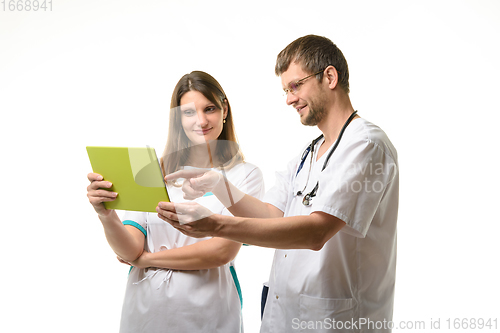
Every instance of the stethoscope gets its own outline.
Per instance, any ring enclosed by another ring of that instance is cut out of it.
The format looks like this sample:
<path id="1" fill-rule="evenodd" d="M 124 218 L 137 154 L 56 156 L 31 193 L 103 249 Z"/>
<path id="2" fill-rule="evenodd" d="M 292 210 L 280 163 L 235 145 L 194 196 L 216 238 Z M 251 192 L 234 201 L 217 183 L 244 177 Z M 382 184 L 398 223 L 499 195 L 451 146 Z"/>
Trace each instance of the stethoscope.
<path id="1" fill-rule="evenodd" d="M 300 172 L 304 164 L 308 154 L 311 153 L 309 170 L 307 178 L 306 183 L 303 190 L 296 193 L 297 196 L 300 196 L 305 190 L 307 186 L 311 170 L 313 159 L 314 152 L 314 148 L 317 142 L 323 138 L 323 134 L 322 134 L 311 142 L 311 144 L 307 147 L 302 155 L 300 164 L 297 170 L 296 175 Z M 336 149 L 339 144 L 345 130 L 349 124 L 353 119 L 357 113 L 357 111 L 354 111 L 345 123 L 342 128 L 336 141 L 334 145 L 327 156 L 322 168 L 321 172 L 325 169 L 331 156 Z M 319 187 L 319 180 L 313 189 L 309 193 L 305 195 L 302 202 L 305 206 L 310 206 L 312 200 L 316 195 L 316 193 Z"/>

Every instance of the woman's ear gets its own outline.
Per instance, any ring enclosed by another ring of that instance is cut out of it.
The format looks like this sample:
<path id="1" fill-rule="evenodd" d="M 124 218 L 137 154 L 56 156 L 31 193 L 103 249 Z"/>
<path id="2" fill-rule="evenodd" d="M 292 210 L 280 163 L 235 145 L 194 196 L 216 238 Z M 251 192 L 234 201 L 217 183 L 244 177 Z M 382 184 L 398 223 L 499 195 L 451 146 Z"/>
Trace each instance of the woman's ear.
<path id="1" fill-rule="evenodd" d="M 228 110 L 228 103 L 227 99 L 224 99 L 223 102 L 223 118 L 225 121 L 226 116 L 227 118 Z"/>
<path id="2" fill-rule="evenodd" d="M 338 82 L 338 73 L 335 67 L 331 65 L 325 69 L 324 76 L 327 80 L 328 84 L 328 87 L 333 90 L 336 86 Z"/>

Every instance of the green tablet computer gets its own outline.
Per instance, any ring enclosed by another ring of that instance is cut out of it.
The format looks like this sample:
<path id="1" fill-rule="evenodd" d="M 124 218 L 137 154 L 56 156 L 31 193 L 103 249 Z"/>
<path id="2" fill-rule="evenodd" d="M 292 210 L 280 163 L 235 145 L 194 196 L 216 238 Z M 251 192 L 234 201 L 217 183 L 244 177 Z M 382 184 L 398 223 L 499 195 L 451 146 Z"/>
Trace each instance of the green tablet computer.
<path id="1" fill-rule="evenodd" d="M 143 148 L 113 147 L 105 147 L 87 146 L 87 152 L 94 172 L 103 176 L 104 180 L 111 182 L 114 185 L 108 190 L 119 193 L 115 201 L 104 203 L 105 207 L 111 209 L 150 212 L 155 212 L 159 201 L 170 201 L 157 157 L 154 148 L 147 147 Z"/>

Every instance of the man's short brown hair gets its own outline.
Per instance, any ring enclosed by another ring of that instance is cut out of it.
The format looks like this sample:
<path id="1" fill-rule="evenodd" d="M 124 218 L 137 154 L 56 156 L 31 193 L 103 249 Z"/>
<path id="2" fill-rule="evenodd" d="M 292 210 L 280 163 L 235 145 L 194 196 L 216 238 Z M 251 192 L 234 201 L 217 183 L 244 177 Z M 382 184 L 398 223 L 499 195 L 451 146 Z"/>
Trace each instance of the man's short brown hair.
<path id="1" fill-rule="evenodd" d="M 329 39 L 325 37 L 314 35 L 307 35 L 296 40 L 291 43 L 278 54 L 276 63 L 275 72 L 278 77 L 287 70 L 292 61 L 301 65 L 302 69 L 310 73 L 314 73 L 325 69 L 330 65 L 334 66 L 338 73 L 338 78 L 339 84 L 347 94 L 349 91 L 349 75 L 347 62 L 344 56 L 338 47 Z M 323 76 L 323 72 L 315 76 L 320 81 Z"/>

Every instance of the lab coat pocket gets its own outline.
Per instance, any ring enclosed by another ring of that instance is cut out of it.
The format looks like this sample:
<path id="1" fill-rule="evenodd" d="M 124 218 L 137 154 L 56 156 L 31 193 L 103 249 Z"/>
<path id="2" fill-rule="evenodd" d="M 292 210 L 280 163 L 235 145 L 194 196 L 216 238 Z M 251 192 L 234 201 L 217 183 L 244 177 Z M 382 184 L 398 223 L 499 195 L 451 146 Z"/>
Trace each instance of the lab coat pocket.
<path id="1" fill-rule="evenodd" d="M 322 298 L 313 297 L 301 294 L 300 297 L 300 318 L 296 322 L 296 328 L 300 328 L 300 332 L 346 332 L 355 332 L 356 324 L 353 328 L 355 302 L 352 298 L 346 299 Z"/>

